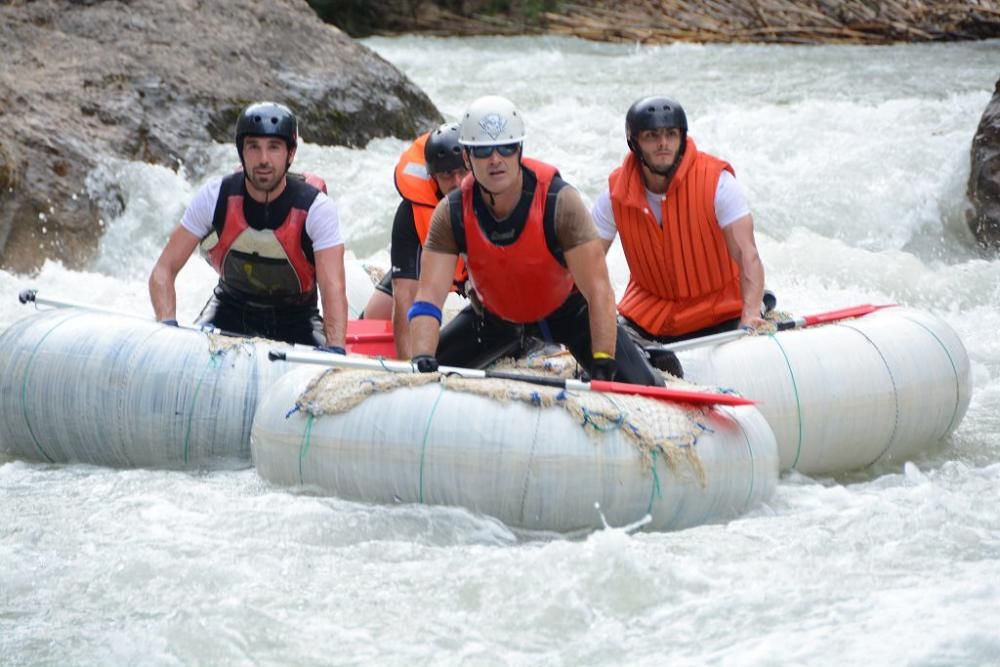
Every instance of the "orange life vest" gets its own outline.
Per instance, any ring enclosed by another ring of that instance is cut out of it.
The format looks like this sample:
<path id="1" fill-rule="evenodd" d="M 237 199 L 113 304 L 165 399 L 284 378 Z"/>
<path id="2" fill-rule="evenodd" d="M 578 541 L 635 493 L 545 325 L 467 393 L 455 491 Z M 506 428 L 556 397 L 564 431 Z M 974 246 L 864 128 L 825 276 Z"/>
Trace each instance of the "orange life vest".
<path id="1" fill-rule="evenodd" d="M 490 241 L 482 230 L 475 213 L 473 203 L 473 190 L 475 182 L 471 174 L 463 181 L 461 188 L 461 223 L 465 230 L 466 260 L 472 280 L 482 305 L 492 313 L 510 322 L 527 323 L 542 320 L 563 304 L 574 288 L 572 276 L 553 254 L 546 241 L 545 225 L 554 225 L 553 215 L 554 205 L 547 206 L 550 185 L 558 173 L 554 166 L 524 157 L 521 167 L 531 171 L 536 176 L 537 182 L 524 226 L 517 238 L 509 245 L 499 246 Z"/>
<path id="2" fill-rule="evenodd" d="M 662 227 L 650 211 L 639 162 L 631 152 L 622 165 L 609 176 L 609 186 L 613 213 L 631 275 L 624 295 L 618 307 L 619 312 L 656 336 L 679 336 L 740 316 L 742 309 L 739 268 L 731 258 L 715 213 L 714 200 L 719 177 L 723 169 L 734 172 L 728 163 L 698 150 L 690 136 L 684 155 L 662 202 Z"/>
<path id="3" fill-rule="evenodd" d="M 428 172 L 424 155 L 424 148 L 430 133 L 425 133 L 416 139 L 401 155 L 394 172 L 395 186 L 401 197 L 410 203 L 417 235 L 422 247 L 428 235 L 433 212 L 440 198 L 437 182 Z M 464 284 L 468 276 L 464 262 L 459 258 L 453 279 L 453 291 Z"/>
<path id="4" fill-rule="evenodd" d="M 294 198 L 287 216 L 276 228 L 259 230 L 250 227 L 244 213 L 244 201 L 243 172 L 238 172 L 223 179 L 212 230 L 200 243 L 207 260 L 219 274 L 223 283 L 240 292 L 267 297 L 297 296 L 314 292 L 316 288 L 316 273 L 314 264 L 307 255 L 302 242 L 303 233 L 308 212 L 319 190 L 302 179 L 289 179 L 285 190 Z"/>

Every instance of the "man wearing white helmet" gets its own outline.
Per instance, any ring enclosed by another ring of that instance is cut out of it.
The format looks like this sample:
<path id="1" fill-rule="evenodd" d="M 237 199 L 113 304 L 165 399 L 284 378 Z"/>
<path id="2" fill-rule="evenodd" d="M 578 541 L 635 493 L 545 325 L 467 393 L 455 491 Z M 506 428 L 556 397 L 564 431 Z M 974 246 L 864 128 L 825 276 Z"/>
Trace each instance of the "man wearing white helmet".
<path id="1" fill-rule="evenodd" d="M 506 98 L 490 96 L 474 100 L 462 118 L 459 140 L 472 173 L 435 208 L 425 246 L 416 299 L 409 312 L 413 361 L 421 372 L 434 372 L 439 364 L 484 367 L 505 355 L 518 352 L 526 335 L 566 345 L 593 379 L 662 385 L 662 378 L 651 368 L 642 353 L 616 323 L 615 304 L 601 242 L 585 205 L 576 190 L 566 184 L 553 166 L 522 156 L 524 125 L 520 112 Z M 468 306 L 441 331 L 441 307 L 450 287 L 459 256 L 464 259 L 482 311 Z"/>

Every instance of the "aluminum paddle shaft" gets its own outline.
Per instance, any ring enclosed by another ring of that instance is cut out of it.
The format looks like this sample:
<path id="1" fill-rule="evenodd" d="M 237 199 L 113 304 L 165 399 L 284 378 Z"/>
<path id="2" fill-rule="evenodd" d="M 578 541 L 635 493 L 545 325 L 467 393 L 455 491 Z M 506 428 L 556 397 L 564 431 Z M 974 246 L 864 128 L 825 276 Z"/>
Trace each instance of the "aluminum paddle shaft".
<path id="1" fill-rule="evenodd" d="M 735 395 L 665 387 L 656 387 L 606 381 L 583 382 L 579 380 L 523 374 L 505 371 L 495 371 L 444 366 L 439 366 L 438 372 L 445 375 L 456 375 L 468 378 L 489 378 L 510 380 L 561 388 L 572 391 L 591 391 L 642 396 L 666 401 L 688 403 L 698 405 L 749 405 L 755 402 Z M 347 356 L 322 352 L 302 352 L 271 350 L 268 355 L 270 360 L 312 364 L 325 366 L 377 370 L 400 373 L 415 373 L 419 372 L 411 362 L 354 356 Z"/>

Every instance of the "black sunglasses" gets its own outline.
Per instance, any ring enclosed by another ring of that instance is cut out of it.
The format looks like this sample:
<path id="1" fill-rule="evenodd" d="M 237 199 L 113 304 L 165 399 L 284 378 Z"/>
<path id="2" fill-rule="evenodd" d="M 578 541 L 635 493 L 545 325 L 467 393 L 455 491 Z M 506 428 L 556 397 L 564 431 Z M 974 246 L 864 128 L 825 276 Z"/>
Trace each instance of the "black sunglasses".
<path id="1" fill-rule="evenodd" d="M 520 143 L 511 143 L 509 144 L 478 146 L 471 146 L 470 150 L 473 156 L 479 159 L 484 159 L 489 157 L 494 151 L 498 152 L 501 157 L 509 157 L 513 155 L 520 149 Z"/>

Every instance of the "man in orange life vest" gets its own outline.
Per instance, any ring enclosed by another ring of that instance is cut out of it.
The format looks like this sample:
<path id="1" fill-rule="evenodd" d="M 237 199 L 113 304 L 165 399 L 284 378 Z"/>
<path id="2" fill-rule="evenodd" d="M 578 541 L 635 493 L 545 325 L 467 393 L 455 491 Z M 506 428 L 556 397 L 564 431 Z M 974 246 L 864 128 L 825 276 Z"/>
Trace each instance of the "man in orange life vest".
<path id="1" fill-rule="evenodd" d="M 237 120 L 235 142 L 243 170 L 222 178 L 213 178 L 197 192 L 154 267 L 149 280 L 149 292 L 157 320 L 176 325 L 176 277 L 198 245 L 221 277 L 197 322 L 230 332 L 304 344 L 343 353 L 347 322 L 343 241 L 335 203 L 315 186 L 287 174 L 296 152 L 298 132 L 296 118 L 287 107 L 267 101 L 249 105 Z M 317 289 L 322 300 L 324 318 L 319 315 Z"/>
<path id="2" fill-rule="evenodd" d="M 459 143 L 459 127 L 457 123 L 442 125 L 433 131 L 423 134 L 401 155 L 394 174 L 395 185 L 402 199 L 395 213 L 391 236 L 391 269 L 376 288 L 364 311 L 364 317 L 370 319 L 392 319 L 397 356 L 402 359 L 410 358 L 408 311 L 414 302 L 420 270 L 422 248 L 428 233 L 432 214 L 438 202 L 446 195 L 457 188 L 468 172 Z M 467 272 L 461 259 L 456 269 L 453 290 L 463 294 Z"/>
<path id="3" fill-rule="evenodd" d="M 484 368 L 503 355 L 519 352 L 525 334 L 566 345 L 593 379 L 663 385 L 663 381 L 616 321 L 614 299 L 600 239 L 578 192 L 564 182 L 555 167 L 522 156 L 524 129 L 522 116 L 508 99 L 489 95 L 472 102 L 460 125 L 460 140 L 472 173 L 435 208 L 425 246 L 416 299 L 409 312 L 413 361 L 419 371 L 432 372 L 441 364 Z M 463 256 L 483 314 L 470 304 L 441 330 L 441 306 L 453 281 L 458 256 Z"/>
<path id="4" fill-rule="evenodd" d="M 609 189 L 598 198 L 591 213 L 607 250 L 619 233 L 631 276 L 618 310 L 631 328 L 643 338 L 666 343 L 742 327 L 753 328 L 763 324 L 761 309 L 764 286 L 764 271 L 754 238 L 753 220 L 744 195 L 728 162 L 699 151 L 693 139 L 687 136 L 687 117 L 679 104 L 665 97 L 646 97 L 632 104 L 626 115 L 627 144 L 631 151 L 609 178 Z M 675 356 L 669 354 L 655 360 L 656 366 L 680 376 L 682 372 Z"/>

